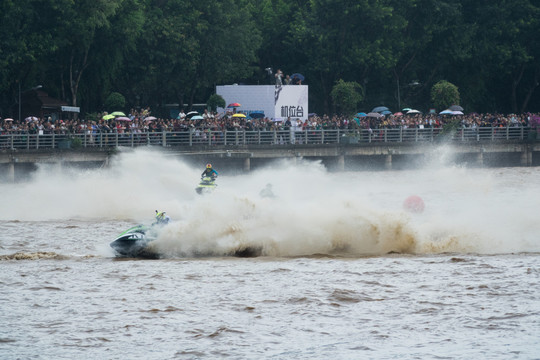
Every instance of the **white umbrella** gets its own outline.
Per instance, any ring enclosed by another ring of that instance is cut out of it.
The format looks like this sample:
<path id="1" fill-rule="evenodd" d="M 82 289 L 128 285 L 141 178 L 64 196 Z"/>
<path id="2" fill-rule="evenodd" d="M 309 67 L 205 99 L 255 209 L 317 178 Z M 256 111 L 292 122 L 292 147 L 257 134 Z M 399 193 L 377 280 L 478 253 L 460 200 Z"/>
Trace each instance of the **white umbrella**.
<path id="1" fill-rule="evenodd" d="M 421 112 L 417 110 L 413 109 L 408 111 L 407 110 L 407 114 L 420 114 Z"/>
<path id="2" fill-rule="evenodd" d="M 371 112 L 365 115 L 368 117 L 372 117 L 377 118 L 383 117 L 383 115 L 379 113 L 375 112 Z"/>

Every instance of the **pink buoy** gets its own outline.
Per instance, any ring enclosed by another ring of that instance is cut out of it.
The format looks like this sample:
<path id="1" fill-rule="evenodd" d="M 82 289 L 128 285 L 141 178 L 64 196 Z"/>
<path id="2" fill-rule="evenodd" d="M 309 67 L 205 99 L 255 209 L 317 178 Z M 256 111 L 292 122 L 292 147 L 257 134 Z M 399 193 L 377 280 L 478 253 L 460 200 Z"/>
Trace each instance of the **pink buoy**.
<path id="1" fill-rule="evenodd" d="M 420 197 L 416 195 L 412 195 L 405 199 L 405 200 L 403 204 L 403 208 L 408 211 L 414 213 L 422 213 L 424 210 L 425 206 L 424 202 L 421 197 Z"/>

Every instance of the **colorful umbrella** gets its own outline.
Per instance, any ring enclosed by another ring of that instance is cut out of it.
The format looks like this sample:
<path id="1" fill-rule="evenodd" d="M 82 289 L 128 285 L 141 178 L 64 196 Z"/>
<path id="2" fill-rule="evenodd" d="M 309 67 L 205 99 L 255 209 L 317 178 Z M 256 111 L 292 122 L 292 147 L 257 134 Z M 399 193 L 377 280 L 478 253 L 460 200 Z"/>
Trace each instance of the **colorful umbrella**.
<path id="1" fill-rule="evenodd" d="M 290 76 L 292 80 L 293 79 L 296 79 L 302 81 L 304 81 L 305 77 L 301 74 L 299 73 L 295 73 Z"/>
<path id="2" fill-rule="evenodd" d="M 119 117 L 117 117 L 116 120 L 119 121 L 131 121 L 131 119 L 127 117 L 123 116 Z"/>
<path id="3" fill-rule="evenodd" d="M 379 113 L 384 111 L 388 111 L 389 109 L 388 107 L 382 106 L 378 106 L 380 107 L 376 107 L 371 111 L 374 112 L 379 112 Z"/>
<path id="4" fill-rule="evenodd" d="M 143 119 L 146 121 L 152 121 L 157 119 L 157 118 L 153 116 L 149 116 Z"/>
<path id="5" fill-rule="evenodd" d="M 3 120 L 7 121 L 13 121 L 13 119 L 11 118 L 7 118 Z"/>
<path id="6" fill-rule="evenodd" d="M 240 113 L 236 113 L 231 116 L 234 117 L 244 118 L 247 116 L 244 114 Z"/>
<path id="7" fill-rule="evenodd" d="M 232 103 L 227 106 L 229 108 L 233 108 L 240 107 L 241 105 L 241 104 L 234 102 L 236 103 Z"/>
<path id="8" fill-rule="evenodd" d="M 114 111 L 116 112 L 112 112 L 111 115 L 116 116 L 121 116 L 125 117 L 126 116 L 125 113 L 124 113 L 120 111 Z"/>
<path id="9" fill-rule="evenodd" d="M 201 120 L 205 119 L 203 117 L 199 115 L 194 115 L 196 116 L 192 116 L 191 119 L 192 120 Z"/>
<path id="10" fill-rule="evenodd" d="M 104 120 L 109 120 L 114 118 L 115 116 L 116 115 L 109 114 L 104 116 L 103 117 Z"/>

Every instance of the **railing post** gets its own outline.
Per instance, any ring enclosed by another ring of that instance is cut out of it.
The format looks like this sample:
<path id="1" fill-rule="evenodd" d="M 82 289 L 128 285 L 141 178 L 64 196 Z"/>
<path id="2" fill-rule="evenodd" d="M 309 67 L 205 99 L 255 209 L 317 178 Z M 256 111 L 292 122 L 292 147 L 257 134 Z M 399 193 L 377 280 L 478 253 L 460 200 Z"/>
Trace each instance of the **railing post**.
<path id="1" fill-rule="evenodd" d="M 506 129 L 506 140 L 509 140 L 509 128 L 511 127 L 507 126 Z"/>
<path id="2" fill-rule="evenodd" d="M 117 130 L 115 133 L 115 147 L 118 147 L 119 143 L 119 136 L 118 136 L 119 134 Z"/>
<path id="3" fill-rule="evenodd" d="M 491 127 L 491 140 L 493 141 L 495 137 L 495 133 L 494 129 L 495 129 L 492 125 Z"/>
<path id="4" fill-rule="evenodd" d="M 166 139 L 166 135 L 167 131 L 163 131 L 162 138 L 162 146 L 165 147 L 167 146 Z"/>
<path id="5" fill-rule="evenodd" d="M 324 144 L 325 138 L 325 133 L 324 129 L 321 129 L 321 144 Z"/>
<path id="6" fill-rule="evenodd" d="M 40 138 L 39 134 L 36 134 L 36 149 L 39 149 L 39 136 Z M 27 141 L 28 141 L 28 145 L 27 147 L 29 150 L 30 146 L 29 148 L 29 143 L 31 135 L 32 134 L 28 134 Z"/>
<path id="7" fill-rule="evenodd" d="M 52 139 L 51 148 L 54 149 L 55 147 L 55 134 L 53 131 L 52 135 Z"/>

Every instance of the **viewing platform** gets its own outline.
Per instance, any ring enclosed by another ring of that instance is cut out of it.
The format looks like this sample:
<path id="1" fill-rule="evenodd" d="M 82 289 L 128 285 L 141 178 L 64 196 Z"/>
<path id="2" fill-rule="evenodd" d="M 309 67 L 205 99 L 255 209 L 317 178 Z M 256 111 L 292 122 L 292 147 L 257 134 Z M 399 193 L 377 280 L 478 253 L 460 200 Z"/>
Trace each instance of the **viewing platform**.
<path id="1" fill-rule="evenodd" d="M 33 171 L 38 164 L 54 164 L 58 166 L 89 168 L 109 166 L 111 158 L 120 152 L 145 147 L 161 151 L 164 155 L 177 157 L 196 166 L 212 161 L 223 173 L 247 172 L 279 159 L 300 159 L 321 161 L 330 171 L 407 169 L 421 167 L 433 161 L 457 164 L 471 167 L 540 166 L 540 143 L 536 129 L 520 127 L 502 128 L 466 128 L 445 134 L 440 128 L 418 129 L 336 130 L 218 131 L 197 131 L 138 133 L 102 133 L 65 135 L 51 134 L 16 134 L 0 136 L 0 181 L 17 181 Z"/>

